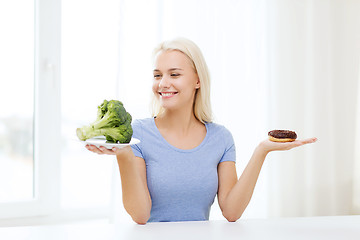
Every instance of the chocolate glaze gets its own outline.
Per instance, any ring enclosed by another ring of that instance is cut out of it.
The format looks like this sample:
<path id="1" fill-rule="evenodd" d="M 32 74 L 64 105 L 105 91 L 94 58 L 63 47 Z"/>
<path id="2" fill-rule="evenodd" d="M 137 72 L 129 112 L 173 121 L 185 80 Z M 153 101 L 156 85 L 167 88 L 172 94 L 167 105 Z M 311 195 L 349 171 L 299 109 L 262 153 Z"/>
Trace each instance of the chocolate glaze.
<path id="1" fill-rule="evenodd" d="M 275 138 L 279 138 L 281 139 L 286 138 L 295 139 L 297 138 L 297 134 L 293 131 L 287 130 L 273 130 L 268 132 L 268 135 L 273 137 Z"/>

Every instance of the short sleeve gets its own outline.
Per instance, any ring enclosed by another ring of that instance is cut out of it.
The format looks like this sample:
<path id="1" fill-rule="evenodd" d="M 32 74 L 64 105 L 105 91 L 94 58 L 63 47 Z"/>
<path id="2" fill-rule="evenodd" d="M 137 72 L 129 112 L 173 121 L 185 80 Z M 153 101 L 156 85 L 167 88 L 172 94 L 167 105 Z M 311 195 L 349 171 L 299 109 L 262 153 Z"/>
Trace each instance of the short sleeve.
<path id="1" fill-rule="evenodd" d="M 132 145 L 131 146 L 132 149 L 135 156 L 138 157 L 143 158 L 144 160 L 141 144 L 142 146 L 143 136 L 142 129 L 142 125 L 140 121 L 138 120 L 134 120 L 132 124 L 133 133 L 132 137 L 140 140 L 140 143 Z"/>
<path id="2" fill-rule="evenodd" d="M 236 149 L 233 137 L 230 131 L 224 127 L 222 131 L 223 132 L 222 137 L 223 135 L 223 139 L 222 141 L 224 144 L 224 153 L 222 157 L 219 162 L 219 163 L 227 161 L 231 161 L 236 162 Z"/>

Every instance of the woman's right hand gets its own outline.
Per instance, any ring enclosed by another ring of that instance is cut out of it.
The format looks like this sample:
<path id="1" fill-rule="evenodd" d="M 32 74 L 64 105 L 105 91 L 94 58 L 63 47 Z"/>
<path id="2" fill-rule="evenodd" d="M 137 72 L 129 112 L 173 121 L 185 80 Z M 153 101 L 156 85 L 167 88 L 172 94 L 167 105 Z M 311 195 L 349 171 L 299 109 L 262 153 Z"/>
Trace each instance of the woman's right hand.
<path id="1" fill-rule="evenodd" d="M 121 149 L 114 147 L 112 149 L 108 149 L 102 146 L 98 147 L 97 147 L 94 145 L 87 145 L 85 146 L 89 151 L 102 155 L 102 154 L 111 155 L 117 155 L 119 154 L 128 147 L 123 148 Z"/>
<path id="2" fill-rule="evenodd" d="M 122 193 L 122 201 L 124 206 L 126 210 L 135 222 L 139 224 L 146 224 L 150 216 L 151 208 L 151 198 L 148 190 L 146 174 L 146 165 L 144 159 L 135 156 L 130 146 L 127 146 L 121 149 L 114 147 L 111 150 L 101 146 L 99 148 L 93 145 L 86 145 L 85 147 L 90 151 L 102 155 L 116 155 L 117 160 L 121 179 Z"/>

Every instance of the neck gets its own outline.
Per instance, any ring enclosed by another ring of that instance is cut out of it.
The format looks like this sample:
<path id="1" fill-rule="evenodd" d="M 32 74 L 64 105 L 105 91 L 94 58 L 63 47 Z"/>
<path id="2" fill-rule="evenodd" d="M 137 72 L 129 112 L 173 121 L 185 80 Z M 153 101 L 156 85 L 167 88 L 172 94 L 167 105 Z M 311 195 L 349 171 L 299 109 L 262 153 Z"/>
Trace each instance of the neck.
<path id="1" fill-rule="evenodd" d="M 168 129 L 172 129 L 178 132 L 186 133 L 195 125 L 199 123 L 200 123 L 195 117 L 193 112 L 192 109 L 185 109 L 181 110 L 171 111 L 169 110 L 165 111 L 161 116 L 157 117 L 157 122 L 159 127 Z"/>

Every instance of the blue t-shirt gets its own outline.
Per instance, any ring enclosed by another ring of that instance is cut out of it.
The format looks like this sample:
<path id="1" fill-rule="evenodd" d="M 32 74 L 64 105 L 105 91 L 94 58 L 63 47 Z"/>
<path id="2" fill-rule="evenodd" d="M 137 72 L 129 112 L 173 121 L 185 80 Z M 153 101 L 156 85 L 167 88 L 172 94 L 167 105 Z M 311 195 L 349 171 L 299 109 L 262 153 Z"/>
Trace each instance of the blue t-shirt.
<path id="1" fill-rule="evenodd" d="M 223 126 L 213 123 L 205 123 L 207 133 L 201 144 L 194 148 L 189 150 L 178 149 L 167 142 L 163 137 L 157 127 L 153 118 L 145 118 L 147 119 L 135 120 L 132 125 L 133 129 L 133 137 L 139 139 L 140 143 L 132 146 L 135 156 L 143 158 L 146 164 L 147 178 L 147 183 L 152 202 L 151 212 L 149 222 L 178 221 L 199 221 L 208 220 L 210 209 L 218 190 L 218 180 L 217 167 L 220 162 L 236 160 L 235 148 L 233 138 L 230 132 Z"/>

